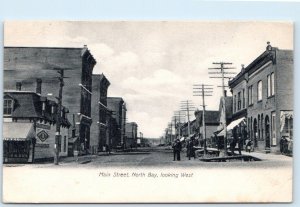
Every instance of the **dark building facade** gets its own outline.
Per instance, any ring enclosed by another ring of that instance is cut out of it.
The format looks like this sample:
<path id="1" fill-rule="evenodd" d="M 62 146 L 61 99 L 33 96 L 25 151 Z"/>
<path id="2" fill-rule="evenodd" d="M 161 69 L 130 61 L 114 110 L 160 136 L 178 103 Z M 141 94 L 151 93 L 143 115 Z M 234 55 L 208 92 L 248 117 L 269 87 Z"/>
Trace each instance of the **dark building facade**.
<path id="1" fill-rule="evenodd" d="M 71 120 L 74 114 L 76 121 L 76 136 L 80 138 L 79 149 L 82 153 L 88 152 L 90 147 L 90 127 L 92 123 L 91 113 L 92 81 L 92 72 L 96 61 L 86 46 L 82 48 L 61 48 L 39 47 L 4 47 L 4 89 L 15 89 L 16 85 L 16 82 L 20 82 L 24 90 L 29 91 L 35 90 L 36 84 L 34 83 L 36 78 L 40 79 L 42 83 L 39 93 L 43 96 L 46 96 L 52 93 L 52 97 L 58 97 L 59 87 L 59 83 L 57 69 L 64 69 L 64 75 L 70 78 L 64 79 L 64 83 L 62 101 L 63 105 L 69 108 L 70 113 L 68 115 Z"/>
<path id="2" fill-rule="evenodd" d="M 110 111 L 108 110 L 107 103 L 107 91 L 110 84 L 108 80 L 103 74 L 99 75 L 98 75 L 93 74 L 93 81 L 92 94 L 93 92 L 92 101 L 92 111 L 91 115 L 93 122 L 91 126 L 91 148 L 93 153 L 97 153 L 99 151 L 103 151 L 103 147 L 110 146 L 111 144 L 111 140 L 109 134 L 109 122 L 110 116 L 109 118 Z"/>
<path id="3" fill-rule="evenodd" d="M 293 51 L 289 50 L 281 50 L 268 44 L 266 50 L 238 74 L 233 80 L 229 81 L 229 85 L 232 91 L 234 99 L 233 104 L 233 118 L 236 119 L 241 117 L 245 117 L 247 126 L 247 134 L 250 139 L 253 140 L 255 148 L 261 150 L 269 150 L 274 152 L 278 152 L 280 148 L 279 141 L 282 136 L 286 136 L 291 140 L 293 137 L 293 56 Z"/>
<path id="4" fill-rule="evenodd" d="M 125 101 L 120 97 L 107 97 L 107 105 L 112 114 L 111 117 L 111 124 L 115 125 L 116 123 L 116 126 L 111 126 L 113 127 L 113 131 L 111 132 L 112 146 L 116 147 L 117 146 L 121 146 L 124 148 L 126 147 L 125 134 L 126 114 L 126 110 L 127 112 Z"/>

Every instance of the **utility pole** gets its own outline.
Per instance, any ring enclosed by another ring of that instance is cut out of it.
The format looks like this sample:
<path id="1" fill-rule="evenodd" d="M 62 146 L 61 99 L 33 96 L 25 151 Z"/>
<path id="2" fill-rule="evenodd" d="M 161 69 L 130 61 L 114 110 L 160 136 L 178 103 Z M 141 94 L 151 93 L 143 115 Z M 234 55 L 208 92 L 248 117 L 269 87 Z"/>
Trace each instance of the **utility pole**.
<path id="1" fill-rule="evenodd" d="M 177 128 L 178 132 L 179 138 L 181 137 L 181 133 L 180 126 L 181 128 L 181 123 L 182 117 L 184 120 L 185 116 L 185 115 L 181 113 L 183 111 L 175 111 L 174 114 L 175 119 L 176 117 L 176 122 L 178 120 Z M 178 129 L 179 127 L 179 131 Z M 175 124 L 176 126 L 176 123 Z"/>
<path id="2" fill-rule="evenodd" d="M 181 111 L 185 111 L 187 113 L 188 123 L 188 136 L 189 138 L 191 133 L 190 124 L 190 111 L 194 111 L 195 110 L 195 106 L 194 105 L 191 101 L 192 100 L 187 100 L 185 101 L 181 101 Z"/>
<path id="3" fill-rule="evenodd" d="M 54 164 L 57 165 L 59 164 L 59 154 L 60 148 L 59 150 L 61 138 L 61 132 L 60 130 L 61 126 L 61 122 L 62 116 L 61 118 L 62 106 L 62 94 L 64 83 L 64 78 L 68 78 L 69 77 L 64 77 L 64 70 L 71 70 L 66 68 L 65 69 L 61 68 L 55 68 L 53 69 L 58 71 L 57 72 L 61 75 L 58 77 L 59 81 L 59 96 L 55 98 L 58 100 L 57 114 L 56 127 L 55 142 L 54 149 L 55 153 L 54 160 Z"/>
<path id="4" fill-rule="evenodd" d="M 202 115 L 202 132 L 204 144 L 203 146 L 204 150 L 204 157 L 207 153 L 206 134 L 205 114 L 205 107 L 206 109 L 205 100 L 205 96 L 212 96 L 213 89 L 212 86 L 214 85 L 200 84 L 194 84 L 193 87 L 193 96 L 202 96 L 202 108 L 203 106 Z M 199 121 L 199 128 L 199 130 L 201 126 Z"/>
<path id="5" fill-rule="evenodd" d="M 228 62 L 213 62 L 214 65 L 219 65 L 219 67 L 213 68 L 208 68 L 209 70 L 213 70 L 213 72 L 209 72 L 209 74 L 212 74 L 216 76 L 210 77 L 211 78 L 221 78 L 222 80 L 222 86 L 221 84 L 223 94 L 222 101 L 224 117 L 224 120 L 222 120 L 224 133 L 224 156 L 227 156 L 227 126 L 226 119 L 227 121 L 226 114 L 226 106 L 225 99 L 226 95 L 225 86 L 226 88 L 224 79 L 229 79 L 234 78 L 229 74 L 235 74 L 235 72 L 225 72 L 226 70 L 235 69 L 234 67 L 223 67 L 226 65 L 232 65 L 232 63 Z"/>

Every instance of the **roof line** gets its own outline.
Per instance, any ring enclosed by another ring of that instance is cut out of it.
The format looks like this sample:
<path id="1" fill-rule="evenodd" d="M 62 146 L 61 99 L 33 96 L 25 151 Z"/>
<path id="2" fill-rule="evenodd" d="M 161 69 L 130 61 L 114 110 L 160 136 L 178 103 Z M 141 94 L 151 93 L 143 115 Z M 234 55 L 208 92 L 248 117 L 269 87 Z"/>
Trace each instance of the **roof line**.
<path id="1" fill-rule="evenodd" d="M 82 49 L 85 47 L 53 47 L 37 46 L 5 46 L 4 49 L 7 48 L 32 48 L 47 49 Z"/>

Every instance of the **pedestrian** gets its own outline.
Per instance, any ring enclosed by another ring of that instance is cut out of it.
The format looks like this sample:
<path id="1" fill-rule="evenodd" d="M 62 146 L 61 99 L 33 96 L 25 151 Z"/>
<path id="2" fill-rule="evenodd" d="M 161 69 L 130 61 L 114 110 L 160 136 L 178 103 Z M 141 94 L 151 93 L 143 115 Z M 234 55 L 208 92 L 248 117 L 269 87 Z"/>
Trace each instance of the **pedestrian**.
<path id="1" fill-rule="evenodd" d="M 241 152 L 243 144 L 243 141 L 240 135 L 238 138 L 238 147 L 239 155 L 243 154 Z"/>
<path id="2" fill-rule="evenodd" d="M 283 135 L 280 140 L 280 151 L 282 155 L 284 152 L 284 146 L 285 138 Z"/>
<path id="3" fill-rule="evenodd" d="M 188 154 L 189 161 L 192 156 L 195 158 L 194 145 L 194 138 L 192 138 L 189 142 L 189 148 L 188 146 L 189 150 L 189 156 Z"/>
<path id="4" fill-rule="evenodd" d="M 191 143 L 189 139 L 186 144 L 186 149 L 187 149 L 186 153 L 186 157 L 189 157 L 190 151 L 190 145 Z"/>
<path id="5" fill-rule="evenodd" d="M 176 140 L 175 140 L 172 145 L 173 151 L 173 161 L 177 160 L 176 159 Z"/>
<path id="6" fill-rule="evenodd" d="M 252 141 L 248 138 L 246 141 L 246 151 L 250 153 L 251 151 L 252 145 Z"/>
<path id="7" fill-rule="evenodd" d="M 180 161 L 180 154 L 182 147 L 181 143 L 179 139 L 177 139 L 176 147 L 177 161 Z"/>

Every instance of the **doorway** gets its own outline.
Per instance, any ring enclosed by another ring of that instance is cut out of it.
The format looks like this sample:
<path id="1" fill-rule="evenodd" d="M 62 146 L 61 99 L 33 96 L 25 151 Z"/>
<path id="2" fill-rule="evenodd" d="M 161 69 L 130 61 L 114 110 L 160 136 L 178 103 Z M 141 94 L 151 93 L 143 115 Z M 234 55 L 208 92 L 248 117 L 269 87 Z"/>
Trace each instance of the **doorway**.
<path id="1" fill-rule="evenodd" d="M 268 115 L 266 115 L 265 120 L 265 137 L 266 143 L 265 147 L 268 148 L 270 148 L 270 126 L 269 119 Z"/>

